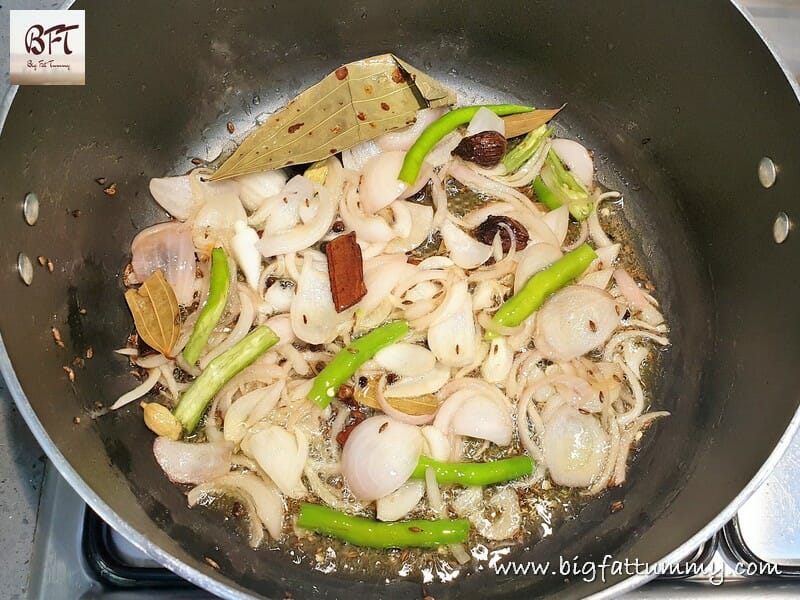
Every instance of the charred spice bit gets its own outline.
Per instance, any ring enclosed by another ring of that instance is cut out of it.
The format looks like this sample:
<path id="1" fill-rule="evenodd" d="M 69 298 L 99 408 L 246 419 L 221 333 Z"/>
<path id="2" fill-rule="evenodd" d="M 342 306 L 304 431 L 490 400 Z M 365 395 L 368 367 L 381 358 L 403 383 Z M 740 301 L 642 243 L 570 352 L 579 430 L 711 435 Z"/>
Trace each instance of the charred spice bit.
<path id="1" fill-rule="evenodd" d="M 357 355 L 359 352 L 358 348 L 348 347 L 347 350 L 350 353 L 354 355 Z"/>
<path id="2" fill-rule="evenodd" d="M 100 178 L 96 178 L 95 181 L 96 183 L 102 186 L 106 184 L 107 180 L 105 177 L 98 177 Z"/>
<path id="3" fill-rule="evenodd" d="M 589 415 L 590 414 L 589 411 L 583 408 L 578 408 L 578 412 L 581 414 L 585 415 Z"/>
<path id="4" fill-rule="evenodd" d="M 351 399 L 353 396 L 354 391 L 353 386 L 346 384 L 341 384 L 337 392 L 337 397 L 342 400 Z"/>
<path id="5" fill-rule="evenodd" d="M 204 557 L 204 561 L 210 566 L 215 569 L 219 571 L 220 567 L 218 563 L 212 559 L 208 557 Z"/>
<path id="6" fill-rule="evenodd" d="M 107 187 L 103 190 L 105 194 L 111 196 L 115 195 L 117 190 L 117 186 L 116 183 L 112 183 L 111 185 Z"/>
<path id="7" fill-rule="evenodd" d="M 229 133 L 232 134 L 235 132 L 235 128 L 234 124 L 230 121 L 228 121 L 226 125 L 226 127 Z"/>
<path id="8" fill-rule="evenodd" d="M 335 233 L 341 233 L 344 231 L 345 227 L 344 223 L 340 220 L 338 220 L 333 223 L 331 230 Z"/>
<path id="9" fill-rule="evenodd" d="M 395 383 L 400 379 L 398 375 L 395 373 L 391 372 L 387 374 L 386 379 L 388 385 L 391 385 Z"/>
<path id="10" fill-rule="evenodd" d="M 192 158 L 191 161 L 192 164 L 196 166 L 203 164 L 203 162 L 201 159 L 197 158 Z"/>
<path id="11" fill-rule="evenodd" d="M 410 526 L 412 527 L 408 527 L 408 530 L 413 533 L 420 533 L 423 531 L 420 527 L 414 526 Z"/>
<path id="12" fill-rule="evenodd" d="M 58 347 L 62 348 L 66 347 L 64 343 L 61 336 L 60 331 L 57 327 L 53 326 L 51 328 L 52 335 L 55 343 Z"/>
<path id="13" fill-rule="evenodd" d="M 356 242 L 355 231 L 332 239 L 325 245 L 325 251 L 331 290 L 334 306 L 337 312 L 341 312 L 354 305 L 365 296 L 367 292 L 363 272 L 363 260 L 360 246 Z"/>
<path id="14" fill-rule="evenodd" d="M 62 368 L 67 375 L 68 378 L 71 383 L 75 383 L 75 374 L 73 369 L 69 366 L 63 366 Z"/>
<path id="15" fill-rule="evenodd" d="M 588 323 L 589 328 L 591 332 L 597 332 L 597 327 L 596 323 L 592 320 L 589 320 Z"/>
<path id="16" fill-rule="evenodd" d="M 77 417 L 77 416 L 73 418 L 73 422 L 75 425 L 79 425 L 81 422 L 81 421 L 80 417 Z"/>
<path id="17" fill-rule="evenodd" d="M 368 383 L 368 380 L 366 376 L 360 376 L 358 380 L 358 386 L 362 388 L 366 387 Z"/>
<path id="18" fill-rule="evenodd" d="M 613 503 L 612 502 L 611 509 L 610 509 L 612 514 L 618 512 L 623 509 L 624 505 L 622 500 L 618 500 Z"/>
<path id="19" fill-rule="evenodd" d="M 80 209 L 75 209 L 71 211 L 71 214 L 73 218 L 78 218 L 81 216 L 81 212 Z"/>
<path id="20" fill-rule="evenodd" d="M 387 421 L 380 426 L 378 430 L 378 434 L 383 433 L 388 426 L 389 422 Z"/>

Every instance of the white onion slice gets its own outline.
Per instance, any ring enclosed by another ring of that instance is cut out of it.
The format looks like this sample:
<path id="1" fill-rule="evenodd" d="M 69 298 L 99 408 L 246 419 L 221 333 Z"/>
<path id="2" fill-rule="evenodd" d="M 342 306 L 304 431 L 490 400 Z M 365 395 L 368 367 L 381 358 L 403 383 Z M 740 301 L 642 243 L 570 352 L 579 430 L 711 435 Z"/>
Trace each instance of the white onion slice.
<path id="1" fill-rule="evenodd" d="M 249 427 L 269 413 L 276 406 L 283 388 L 282 382 L 253 390 L 243 395 L 233 402 L 225 414 L 223 427 L 223 431 L 225 440 L 238 444 L 246 435 Z"/>
<path id="2" fill-rule="evenodd" d="M 155 178 L 151 179 L 149 186 L 150 193 L 157 203 L 173 217 L 180 221 L 186 221 L 192 214 L 195 203 L 192 193 L 189 175 L 175 177 Z"/>
<path id="3" fill-rule="evenodd" d="M 591 272 L 584 275 L 577 281 L 581 285 L 592 286 L 604 290 L 607 288 L 611 280 L 614 269 L 609 268 Z"/>
<path id="4" fill-rule="evenodd" d="M 285 495 L 295 499 L 303 497 L 307 492 L 301 480 L 301 476 L 308 454 L 308 444 L 305 436 L 298 428 L 291 433 L 282 427 L 271 425 L 263 429 L 253 432 L 242 440 L 242 449 L 245 454 L 256 461 L 262 469 Z"/>
<path id="5" fill-rule="evenodd" d="M 501 383 L 505 380 L 512 366 L 514 357 L 514 351 L 510 348 L 506 337 L 496 337 L 491 340 L 488 354 L 481 367 L 481 373 L 484 379 L 492 383 Z"/>
<path id="6" fill-rule="evenodd" d="M 363 268 L 364 282 L 368 293 L 356 304 L 360 312 L 369 313 L 376 309 L 383 300 L 387 298 L 402 279 L 409 276 L 414 270 L 413 266 L 407 263 L 405 255 L 381 255 L 364 261 Z"/>
<path id="7" fill-rule="evenodd" d="M 642 319 L 650 325 L 657 325 L 663 322 L 663 317 L 659 311 L 652 305 L 648 301 L 634 279 L 623 269 L 615 269 L 613 276 L 620 291 L 631 306 L 635 309 L 641 312 Z"/>
<path id="8" fill-rule="evenodd" d="M 376 140 L 368 140 L 359 143 L 347 149 L 342 152 L 342 164 L 344 168 L 357 172 L 361 172 L 368 161 L 373 157 L 381 153 L 383 149 L 376 142 Z"/>
<path id="9" fill-rule="evenodd" d="M 238 197 L 234 193 L 209 196 L 192 220 L 193 239 L 195 247 L 199 249 L 208 248 L 227 244 L 234 235 L 235 222 L 247 220 L 247 215 Z"/>
<path id="10" fill-rule="evenodd" d="M 273 484 L 265 481 L 253 473 L 230 473 L 193 489 L 188 496 L 189 505 L 192 506 L 199 502 L 202 503 L 202 496 L 218 493 L 228 493 L 232 490 L 247 494 L 253 502 L 256 515 L 274 539 L 280 539 L 283 525 L 283 520 L 285 509 L 285 502 Z"/>
<path id="11" fill-rule="evenodd" d="M 472 306 L 466 280 L 460 280 L 452 284 L 440 312 L 429 326 L 428 333 L 428 345 L 430 349 L 442 364 L 452 367 L 463 367 L 472 363 L 476 354 L 478 346 L 475 321 L 472 311 Z"/>
<path id="12" fill-rule="evenodd" d="M 191 443 L 171 440 L 165 437 L 157 437 L 153 444 L 153 451 L 156 461 L 171 481 L 175 483 L 194 484 L 203 483 L 227 473 L 230 469 L 230 463 L 233 450 L 233 444 L 227 442 L 219 443 Z"/>
<path id="13" fill-rule="evenodd" d="M 410 148 L 425 128 L 441 116 L 448 110 L 446 106 L 437 108 L 427 108 L 419 110 L 416 115 L 416 120 L 412 126 L 388 132 L 378 137 L 375 141 L 380 148 L 385 151 L 399 150 L 406 151 Z"/>
<path id="14" fill-rule="evenodd" d="M 317 208 L 313 211 L 313 218 L 306 222 L 292 226 L 288 229 L 278 233 L 269 233 L 265 230 L 258 244 L 259 249 L 263 256 L 268 257 L 304 250 L 319 241 L 329 230 L 333 222 L 337 208 L 329 190 L 317 184 L 313 184 L 313 193 L 307 198 L 309 205 Z M 306 204 L 303 200 L 301 207 Z"/>
<path id="15" fill-rule="evenodd" d="M 490 540 L 506 540 L 517 534 L 522 522 L 521 511 L 517 494 L 513 489 L 506 487 L 494 494 L 487 502 L 489 508 L 495 509 L 491 512 L 497 514 L 493 522 L 485 517 L 479 503 L 473 505 L 469 511 L 468 517 L 481 535 Z"/>
<path id="16" fill-rule="evenodd" d="M 248 284 L 252 289 L 257 290 L 261 271 L 262 258 L 257 246 L 259 239 L 258 233 L 247 225 L 245 220 L 235 222 L 234 228 L 235 233 L 231 241 L 231 246 L 235 259 L 243 273 Z"/>
<path id="17" fill-rule="evenodd" d="M 273 316 L 264 323 L 273 330 L 279 338 L 276 348 L 278 348 L 287 344 L 292 344 L 295 340 L 295 336 L 292 328 L 290 315 L 287 313 L 282 313 Z"/>
<path id="18" fill-rule="evenodd" d="M 620 323 L 614 299 L 610 294 L 597 288 L 583 285 L 572 285 L 557 292 L 550 297 L 537 312 L 535 328 L 533 334 L 534 345 L 548 358 L 559 361 L 567 361 L 583 355 L 606 342 Z"/>
<path id="19" fill-rule="evenodd" d="M 287 175 L 285 171 L 281 169 L 266 171 L 239 176 L 235 178 L 240 183 L 240 189 L 239 196 L 242 203 L 247 210 L 252 212 L 258 209 L 267 199 L 281 192 L 287 181 Z"/>
<path id="20" fill-rule="evenodd" d="M 518 254 L 519 260 L 514 278 L 514 293 L 517 293 L 527 282 L 533 275 L 554 263 L 564 255 L 558 247 L 545 243 L 539 243 L 527 247 Z"/>
<path id="21" fill-rule="evenodd" d="M 337 337 L 339 326 L 352 315 L 352 310 L 336 313 L 332 298 L 329 277 L 325 260 L 318 253 L 306 252 L 301 273 L 296 286 L 296 293 L 290 308 L 292 328 L 298 338 L 310 344 L 330 343 Z"/>
<path id="22" fill-rule="evenodd" d="M 424 454 L 436 460 L 445 462 L 450 459 L 451 448 L 449 439 L 446 434 L 436 427 L 431 425 L 422 427 L 421 431 L 425 441 L 425 445 Z"/>
<path id="23" fill-rule="evenodd" d="M 450 368 L 437 363 L 432 369 L 426 372 L 416 376 L 402 376 L 396 381 L 386 387 L 384 393 L 387 398 L 404 398 L 422 396 L 426 394 L 435 393 L 445 385 L 450 379 Z"/>
<path id="24" fill-rule="evenodd" d="M 563 205 L 558 208 L 547 213 L 543 218 L 544 221 L 556 237 L 560 246 L 563 246 L 568 232 L 569 220 L 569 209 L 567 205 Z"/>
<path id="25" fill-rule="evenodd" d="M 429 236 L 433 227 L 433 221 L 434 213 L 432 207 L 411 202 L 405 201 L 397 201 L 402 203 L 408 211 L 411 221 L 410 229 L 406 235 L 396 237 L 389 242 L 384 249 L 385 254 L 408 252 L 421 245 Z"/>
<path id="26" fill-rule="evenodd" d="M 416 466 L 422 449 L 423 439 L 420 431 L 417 427 L 399 422 L 384 415 L 378 415 L 367 419 L 353 429 L 344 446 L 341 459 L 342 473 L 349 488 L 356 498 L 364 502 L 369 502 L 388 495 L 395 491 L 408 480 Z"/>
<path id="27" fill-rule="evenodd" d="M 588 487 L 601 472 L 608 449 L 608 437 L 597 418 L 590 415 L 584 415 L 572 407 L 564 405 L 555 411 L 546 422 L 543 440 L 544 460 L 554 483 L 571 487 Z"/>
<path id="28" fill-rule="evenodd" d="M 593 165 L 593 161 L 589 153 L 585 147 L 576 141 L 568 139 L 559 138 L 552 140 L 551 146 L 562 162 L 571 172 L 577 181 L 588 190 L 592 189 L 592 184 L 594 172 Z"/>
<path id="29" fill-rule="evenodd" d="M 499 391 L 489 394 L 485 388 L 486 383 L 474 380 L 463 380 L 471 383 L 452 393 L 440 407 L 433 424 L 437 428 L 447 434 L 464 435 L 480 439 L 485 439 L 500 445 L 509 445 L 513 431 L 513 424 L 508 407 L 504 406 L 495 396 Z"/>
<path id="30" fill-rule="evenodd" d="M 425 481 L 416 479 L 407 481 L 395 491 L 388 495 L 377 499 L 376 504 L 376 515 L 378 520 L 383 521 L 397 521 L 404 517 L 415 508 L 423 496 L 425 489 Z"/>
<path id="31" fill-rule="evenodd" d="M 407 184 L 398 180 L 398 175 L 401 169 L 405 155 L 403 151 L 390 151 L 373 156 L 368 160 L 363 169 L 359 189 L 359 195 L 363 209 L 366 214 L 373 214 L 386 207 L 399 198 L 402 193 L 408 188 Z"/>
<path id="32" fill-rule="evenodd" d="M 374 359 L 381 367 L 388 371 L 401 376 L 419 376 L 432 370 L 436 364 L 435 356 L 426 348 L 416 344 L 404 342 L 398 342 L 380 350 L 375 354 Z"/>
<path id="33" fill-rule="evenodd" d="M 470 136 L 487 131 L 496 131 L 505 137 L 505 123 L 502 118 L 492 111 L 485 107 L 481 107 L 475 114 L 468 125 L 467 130 L 467 135 Z"/>
<path id="34" fill-rule="evenodd" d="M 137 234 L 131 243 L 132 265 L 134 273 L 139 281 L 143 281 L 159 269 L 173 288 L 179 304 L 190 305 L 193 297 L 196 264 L 191 228 L 183 223 L 167 222 L 148 227 Z"/>
<path id="35" fill-rule="evenodd" d="M 193 507 L 198 504 L 205 505 L 210 505 L 217 496 L 234 496 L 244 508 L 247 517 L 245 521 L 248 526 L 248 540 L 251 548 L 258 548 L 264 540 L 264 525 L 258 515 L 258 510 L 254 500 L 251 495 L 239 486 L 233 486 L 215 482 L 208 482 L 192 489 L 187 495 L 188 507 Z"/>
<path id="36" fill-rule="evenodd" d="M 295 291 L 295 284 L 289 280 L 277 280 L 265 291 L 265 299 L 273 312 L 281 313 L 289 311 Z"/>
<path id="37" fill-rule="evenodd" d="M 464 269 L 472 269 L 481 265 L 487 261 L 492 254 L 492 246 L 480 242 L 472 237 L 448 220 L 446 220 L 443 224 L 440 230 L 442 237 L 450 258 L 455 264 Z"/>

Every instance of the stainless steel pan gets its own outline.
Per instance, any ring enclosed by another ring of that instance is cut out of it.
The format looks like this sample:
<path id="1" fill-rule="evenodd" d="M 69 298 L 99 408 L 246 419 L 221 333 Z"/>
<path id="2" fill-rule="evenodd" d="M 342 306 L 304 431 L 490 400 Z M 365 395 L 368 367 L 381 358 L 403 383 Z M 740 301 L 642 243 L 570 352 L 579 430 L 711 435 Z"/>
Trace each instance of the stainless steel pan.
<path id="1" fill-rule="evenodd" d="M 781 246 L 773 241 L 772 224 L 779 211 L 796 216 L 800 185 L 800 110 L 795 88 L 737 7 L 726 2 L 496 2 L 482 3 L 365 0 L 349 5 L 309 2 L 85 2 L 88 58 L 86 87 L 21 87 L 9 109 L 0 140 L 0 366 L 21 411 L 54 464 L 102 517 L 171 569 L 215 593 L 231 597 L 363 597 L 418 597 L 419 581 L 354 581 L 297 567 L 285 556 L 253 551 L 216 515 L 188 509 L 182 492 L 166 480 L 151 457 L 151 438 L 135 409 L 91 419 L 95 402 L 107 403 L 132 384 L 125 360 L 111 353 L 131 326 L 119 281 L 136 230 L 165 218 L 146 192 L 149 177 L 188 171 L 190 157 L 212 158 L 228 144 L 227 121 L 242 130 L 341 63 L 390 50 L 475 98 L 518 99 L 544 106 L 569 102 L 558 123 L 596 150 L 601 182 L 625 193 L 625 214 L 636 230 L 673 329 L 655 402 L 674 414 L 651 428 L 622 488 L 607 491 L 547 539 L 518 549 L 515 558 L 543 562 L 560 556 L 600 561 L 605 554 L 652 563 L 676 560 L 728 518 L 775 461 L 797 423 L 800 352 L 800 237 L 792 233 Z M 646 576 L 613 576 L 588 583 L 574 578 L 497 576 L 484 570 L 449 584 L 425 587 L 435 598 L 609 595 L 641 584 Z M 20 205 L 28 191 L 38 194 L 42 213 L 34 228 L 23 223 Z M 760 186 L 756 166 L 767 155 L 781 168 L 771 189 Z M 22 284 L 15 267 L 20 251 L 35 259 L 32 286 Z M 95 354 L 70 382 L 62 368 L 91 346 Z M 104 195 L 99 176 L 117 184 L 116 196 Z M 54 261 L 53 274 L 35 264 L 40 254 Z M 54 345 L 50 326 L 59 326 L 66 348 Z M 609 504 L 624 497 L 625 509 L 610 515 Z M 212 569 L 202 557 L 213 556 L 221 569 Z"/>

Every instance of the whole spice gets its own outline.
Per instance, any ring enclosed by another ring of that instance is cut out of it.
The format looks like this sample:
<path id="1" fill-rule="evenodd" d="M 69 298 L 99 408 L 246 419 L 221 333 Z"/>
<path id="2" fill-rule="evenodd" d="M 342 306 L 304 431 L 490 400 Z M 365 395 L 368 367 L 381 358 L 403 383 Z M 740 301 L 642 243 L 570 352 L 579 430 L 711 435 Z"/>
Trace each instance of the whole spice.
<path id="1" fill-rule="evenodd" d="M 157 271 L 152 275 L 137 289 L 130 289 L 125 294 L 125 298 L 131 311 L 139 337 L 151 347 L 157 351 L 169 357 L 180 333 L 179 308 L 173 289 L 164 277 L 162 271 Z"/>
<path id="2" fill-rule="evenodd" d="M 507 147 L 507 140 L 503 135 L 496 131 L 484 131 L 471 136 L 464 137 L 451 153 L 466 161 L 474 163 L 482 167 L 488 168 L 493 167 L 499 163 L 505 154 Z"/>
<path id="3" fill-rule="evenodd" d="M 149 429 L 160 436 L 166 437 L 172 440 L 178 440 L 182 432 L 182 426 L 169 409 L 162 405 L 154 402 L 150 403 L 142 402 L 141 407 L 143 408 L 144 422 Z"/>
<path id="4" fill-rule="evenodd" d="M 363 270 L 363 261 L 361 249 L 356 240 L 355 232 L 351 232 L 337 237 L 325 244 L 325 250 L 331 290 L 334 306 L 337 312 L 341 312 L 355 304 L 365 296 L 367 291 L 364 281 Z"/>
<path id="5" fill-rule="evenodd" d="M 509 252 L 511 245 L 511 233 L 515 241 L 515 249 L 518 251 L 524 250 L 527 245 L 529 240 L 529 235 L 527 229 L 519 222 L 509 217 L 490 215 L 485 221 L 474 230 L 474 237 L 478 240 L 485 244 L 491 245 L 496 235 L 499 233 L 502 244 L 502 248 L 504 252 Z"/>

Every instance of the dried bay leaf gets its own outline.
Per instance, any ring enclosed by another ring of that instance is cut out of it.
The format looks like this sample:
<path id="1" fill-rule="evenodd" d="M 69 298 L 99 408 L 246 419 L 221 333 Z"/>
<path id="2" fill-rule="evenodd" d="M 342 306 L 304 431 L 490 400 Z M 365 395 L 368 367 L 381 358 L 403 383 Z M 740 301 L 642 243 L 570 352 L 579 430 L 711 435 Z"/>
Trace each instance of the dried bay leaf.
<path id="1" fill-rule="evenodd" d="M 505 124 L 506 133 L 504 137 L 509 138 L 516 137 L 530 132 L 547 123 L 561 111 L 566 105 L 566 104 L 556 109 L 538 109 L 530 112 L 511 115 L 502 118 Z"/>
<path id="2" fill-rule="evenodd" d="M 388 131 L 412 124 L 416 119 L 416 112 L 422 108 L 446 106 L 456 102 L 456 93 L 392 54 L 384 54 L 346 64 L 297 96 L 254 131 L 209 179 L 217 180 L 321 160 L 361 142 L 372 139 Z"/>
<path id="3" fill-rule="evenodd" d="M 171 353 L 180 332 L 180 313 L 175 293 L 161 271 L 157 271 L 147 278 L 138 289 L 130 289 L 125 294 L 125 298 L 133 317 L 137 332 L 142 339 L 150 346 L 167 357 L 171 357 Z"/>

